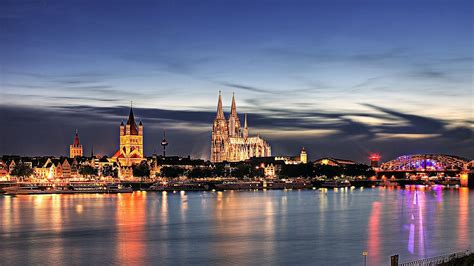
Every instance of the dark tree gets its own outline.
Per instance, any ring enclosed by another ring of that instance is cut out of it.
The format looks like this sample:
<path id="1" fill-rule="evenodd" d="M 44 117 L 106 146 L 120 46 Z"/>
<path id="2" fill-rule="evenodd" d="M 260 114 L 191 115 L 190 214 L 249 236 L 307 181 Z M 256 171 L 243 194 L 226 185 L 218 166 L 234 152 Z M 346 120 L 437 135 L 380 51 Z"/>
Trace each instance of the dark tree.
<path id="1" fill-rule="evenodd" d="M 140 163 L 140 164 L 133 167 L 133 176 L 143 178 L 148 178 L 150 175 L 150 169 L 149 165 L 145 162 Z"/>
<path id="2" fill-rule="evenodd" d="M 260 167 L 256 168 L 258 167 L 251 167 L 251 172 L 250 176 L 253 177 L 264 177 L 265 175 L 264 168 Z"/>
<path id="3" fill-rule="evenodd" d="M 342 167 L 338 166 L 323 165 L 319 165 L 319 164 L 314 166 L 314 172 L 316 176 L 325 176 L 328 178 L 334 178 L 335 176 L 339 176 L 343 174 L 343 170 Z"/>
<path id="4" fill-rule="evenodd" d="M 180 176 L 184 174 L 184 169 L 183 169 L 179 167 L 162 167 L 161 170 L 160 175 L 163 177 L 171 178 L 175 178 Z"/>
<path id="5" fill-rule="evenodd" d="M 112 166 L 108 165 L 107 165 L 102 168 L 102 175 L 105 176 L 110 176 L 114 178 L 117 178 L 118 176 L 118 169 Z"/>
<path id="6" fill-rule="evenodd" d="M 344 169 L 344 175 L 353 177 L 360 176 L 369 177 L 374 175 L 375 173 L 371 167 L 367 165 L 361 164 L 356 164 L 352 165 L 347 165 Z"/>
<path id="7" fill-rule="evenodd" d="M 93 176 L 96 176 L 98 174 L 98 170 L 93 167 L 89 165 L 81 165 L 79 169 L 79 174 L 82 174 L 80 175 L 89 177 Z"/>
<path id="8" fill-rule="evenodd" d="M 252 177 L 252 166 L 247 164 L 239 164 L 236 168 L 231 170 L 231 175 L 232 177 L 241 178 L 239 179 L 246 177 Z"/>
<path id="9" fill-rule="evenodd" d="M 213 173 L 210 168 L 202 168 L 196 167 L 189 171 L 188 170 L 187 176 L 190 178 L 199 178 L 210 177 L 214 174 Z"/>
<path id="10" fill-rule="evenodd" d="M 19 163 L 15 165 L 11 173 L 12 176 L 18 177 L 21 179 L 27 178 L 33 175 L 34 171 L 29 165 L 21 162 L 19 162 Z"/>
<path id="11" fill-rule="evenodd" d="M 212 173 L 213 176 L 226 176 L 226 172 L 225 167 L 223 164 L 217 164 L 213 170 Z"/>
<path id="12" fill-rule="evenodd" d="M 296 177 L 313 177 L 314 175 L 314 170 L 312 164 L 301 164 L 293 165 L 289 164 L 291 165 L 283 165 L 281 170 L 280 172 L 280 176 L 285 177 L 295 178 Z"/>
<path id="13" fill-rule="evenodd" d="M 241 179 L 244 178 L 249 178 L 264 177 L 264 168 L 254 165 L 245 163 L 243 164 L 239 164 L 234 168 L 231 170 L 230 175 L 233 177 Z"/>

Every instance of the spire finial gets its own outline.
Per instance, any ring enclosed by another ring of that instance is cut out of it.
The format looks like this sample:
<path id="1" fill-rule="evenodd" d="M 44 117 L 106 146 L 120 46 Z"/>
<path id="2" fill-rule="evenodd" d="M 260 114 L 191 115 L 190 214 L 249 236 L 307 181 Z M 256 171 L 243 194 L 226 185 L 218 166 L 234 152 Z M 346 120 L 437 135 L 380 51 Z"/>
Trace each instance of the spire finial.
<path id="1" fill-rule="evenodd" d="M 76 146 L 80 145 L 78 134 L 78 130 L 76 129 L 74 140 L 73 145 Z"/>
<path id="2" fill-rule="evenodd" d="M 231 107 L 231 116 L 237 116 L 237 113 L 235 99 L 235 95 L 233 92 Z"/>
<path id="3" fill-rule="evenodd" d="M 221 91 L 219 91 L 218 102 L 217 110 L 217 114 L 216 118 L 219 119 L 224 119 L 224 114 L 223 110 L 222 103 Z"/>
<path id="4" fill-rule="evenodd" d="M 244 123 L 243 134 L 244 138 L 248 138 L 248 128 L 247 117 L 247 113 L 245 113 L 244 119 Z"/>

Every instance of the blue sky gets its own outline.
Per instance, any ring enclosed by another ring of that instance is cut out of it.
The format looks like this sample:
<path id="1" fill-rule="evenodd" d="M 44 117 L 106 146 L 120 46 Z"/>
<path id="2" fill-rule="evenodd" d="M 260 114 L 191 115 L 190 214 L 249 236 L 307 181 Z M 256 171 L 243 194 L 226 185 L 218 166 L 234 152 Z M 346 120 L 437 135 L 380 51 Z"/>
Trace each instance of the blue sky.
<path id="1" fill-rule="evenodd" d="M 171 131 L 170 153 L 208 158 L 210 130 L 218 92 L 222 89 L 225 104 L 229 105 L 232 92 L 236 93 L 239 113 L 249 112 L 251 130 L 269 139 L 276 154 L 296 153 L 303 144 L 314 158 L 324 156 L 347 157 L 363 161 L 371 151 L 381 152 L 385 160 L 400 154 L 419 152 L 440 152 L 472 157 L 473 131 L 473 1 L 337 1 L 3 1 L 0 5 L 1 122 L 14 125 L 14 131 L 1 132 L 0 153 L 31 154 L 64 154 L 76 127 L 81 133 L 84 144 L 95 145 L 100 153 L 112 155 L 117 145 L 116 127 L 127 113 L 126 108 L 132 100 L 137 109 L 136 116 L 143 119 L 149 135 L 145 150 L 149 155 L 157 148 L 160 132 L 165 128 Z M 26 132 L 40 134 L 32 139 Z M 190 140 L 183 143 L 180 138 Z"/>

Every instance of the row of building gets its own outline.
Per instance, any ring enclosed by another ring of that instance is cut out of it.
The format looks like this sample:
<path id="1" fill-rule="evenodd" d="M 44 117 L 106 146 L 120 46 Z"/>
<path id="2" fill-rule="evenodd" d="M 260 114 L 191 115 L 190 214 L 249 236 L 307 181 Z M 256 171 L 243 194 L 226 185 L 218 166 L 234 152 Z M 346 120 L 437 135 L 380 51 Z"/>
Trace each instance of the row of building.
<path id="1" fill-rule="evenodd" d="M 73 158 L 65 157 L 31 157 L 3 156 L 0 160 L 0 181 L 10 180 L 13 175 L 13 171 L 18 164 L 23 164 L 32 169 L 33 171 L 31 178 L 37 181 L 70 180 L 83 180 L 90 177 L 103 179 L 118 178 L 122 180 L 132 180 L 138 178 L 133 176 L 133 166 L 127 167 L 122 166 L 114 158 L 90 156 L 89 157 L 77 156 Z M 140 163 L 148 165 L 149 173 L 148 177 L 152 178 L 161 176 L 162 169 L 168 167 L 181 169 L 183 173 L 198 169 L 206 169 L 211 170 L 219 167 L 224 168 L 226 173 L 230 173 L 241 165 L 245 165 L 260 168 L 267 178 L 276 178 L 283 165 L 289 165 L 304 164 L 308 163 L 306 151 L 302 149 L 300 155 L 296 156 L 286 156 L 254 157 L 241 162 L 229 162 L 213 163 L 199 159 L 192 159 L 189 157 L 167 156 L 167 157 L 154 155 L 143 159 Z M 311 163 L 316 164 L 338 166 L 344 166 L 357 164 L 353 161 L 330 158 L 322 158 Z"/>
<path id="2" fill-rule="evenodd" d="M 119 178 L 123 180 L 127 180 L 134 179 L 133 174 L 133 166 L 127 167 L 122 166 L 112 158 L 105 156 L 101 157 L 91 156 L 87 157 L 81 156 L 77 156 L 73 158 L 65 157 L 30 157 L 8 156 L 4 156 L 0 158 L 0 181 L 4 181 L 11 180 L 14 175 L 13 171 L 17 165 L 22 164 L 33 171 L 30 177 L 38 181 L 43 180 L 81 180 L 92 177 L 104 179 L 113 178 Z M 164 167 L 176 167 L 185 170 L 190 170 L 196 168 L 212 167 L 212 163 L 199 159 L 191 159 L 190 157 L 168 156 L 166 157 L 154 155 L 153 156 L 145 158 L 139 163 L 146 164 L 149 170 L 149 177 L 155 177 L 160 175 L 161 171 Z"/>

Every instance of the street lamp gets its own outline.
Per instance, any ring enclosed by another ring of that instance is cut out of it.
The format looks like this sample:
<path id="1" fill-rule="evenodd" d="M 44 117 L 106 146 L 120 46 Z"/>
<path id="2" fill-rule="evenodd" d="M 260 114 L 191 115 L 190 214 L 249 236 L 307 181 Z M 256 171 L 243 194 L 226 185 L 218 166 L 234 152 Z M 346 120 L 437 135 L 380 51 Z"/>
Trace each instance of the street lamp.
<path id="1" fill-rule="evenodd" d="M 367 261 L 368 251 L 363 251 L 362 255 L 364 259 L 364 266 L 368 265 L 367 264 Z"/>

